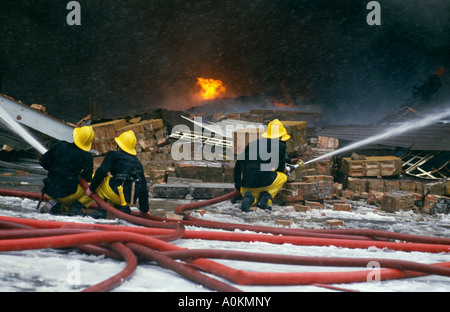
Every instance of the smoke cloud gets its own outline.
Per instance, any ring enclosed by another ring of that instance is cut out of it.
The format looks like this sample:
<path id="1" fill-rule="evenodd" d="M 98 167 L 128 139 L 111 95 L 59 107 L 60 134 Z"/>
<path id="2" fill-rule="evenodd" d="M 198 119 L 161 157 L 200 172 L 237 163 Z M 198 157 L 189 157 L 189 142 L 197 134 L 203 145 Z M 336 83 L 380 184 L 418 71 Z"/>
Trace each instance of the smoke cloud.
<path id="1" fill-rule="evenodd" d="M 220 79 L 227 85 L 228 96 L 282 96 L 287 94 L 299 104 L 316 104 L 322 106 L 327 122 L 342 123 L 357 119 L 359 123 L 373 120 L 374 116 L 388 113 L 403 103 L 411 94 L 413 85 L 420 85 L 432 73 L 442 66 L 450 69 L 450 21 L 445 13 L 450 11 L 450 2 L 446 0 L 422 1 L 418 0 L 404 1 L 399 0 L 379 1 L 381 8 L 381 26 L 369 26 L 366 22 L 368 1 L 356 0 L 299 0 L 215 1 L 209 0 L 187 1 L 128 0 L 118 1 L 81 0 L 81 26 L 69 26 L 66 22 L 68 0 L 19 0 L 4 4 L 0 15 L 0 72 L 2 92 L 28 104 L 37 103 L 44 104 L 52 115 L 74 123 L 89 113 L 89 102 L 95 102 L 105 117 L 125 116 L 159 107 L 173 109 L 188 108 L 192 103 L 197 77 Z"/>

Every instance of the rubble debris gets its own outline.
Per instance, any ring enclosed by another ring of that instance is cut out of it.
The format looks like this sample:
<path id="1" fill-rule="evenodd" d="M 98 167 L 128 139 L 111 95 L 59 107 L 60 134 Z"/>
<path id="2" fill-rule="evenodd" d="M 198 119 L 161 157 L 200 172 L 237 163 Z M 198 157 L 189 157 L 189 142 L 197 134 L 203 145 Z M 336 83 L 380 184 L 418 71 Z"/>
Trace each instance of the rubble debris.
<path id="1" fill-rule="evenodd" d="M 325 224 L 328 226 L 332 227 L 336 227 L 343 226 L 343 221 L 338 219 L 328 219 L 330 220 L 326 220 Z"/>
<path id="2" fill-rule="evenodd" d="M 219 121 L 223 119 L 231 119 L 249 122 L 268 122 L 276 119 L 288 121 L 305 121 L 311 125 L 316 125 L 320 123 L 322 118 L 322 114 L 320 106 L 310 105 L 302 107 L 292 108 L 287 107 L 282 109 L 276 109 L 276 107 L 272 107 L 272 109 L 255 109 L 247 111 L 239 111 L 246 105 L 242 102 L 242 106 L 235 107 L 236 111 L 234 113 L 232 108 L 228 107 L 229 113 L 224 113 L 222 109 L 227 106 L 219 100 L 212 103 L 207 104 L 208 108 L 204 107 L 204 108 L 198 106 L 188 110 L 189 113 L 199 117 L 205 117 L 209 115 L 204 111 L 212 111 L 214 106 L 218 112 L 214 113 L 211 119 L 215 121 Z"/>
<path id="3" fill-rule="evenodd" d="M 165 218 L 166 217 L 168 219 L 180 221 L 181 220 L 183 220 L 183 215 L 174 214 L 172 213 L 166 212 Z"/>
<path id="4" fill-rule="evenodd" d="M 337 211 L 351 211 L 353 201 L 358 201 L 378 207 L 381 211 L 392 212 L 408 209 L 421 213 L 440 213 L 448 211 L 448 197 L 449 181 L 445 178 L 428 181 L 404 175 L 404 159 L 396 155 L 368 155 L 356 151 L 350 157 L 329 157 L 306 165 L 303 171 L 294 171 L 288 176 L 288 180 L 274 200 L 275 204 L 290 205 L 298 212 L 328 208 Z M 162 118 L 157 118 L 136 117 L 93 124 L 96 134 L 93 145 L 97 148 L 100 154 L 95 160 L 96 166 L 100 164 L 104 155 L 110 148 L 114 138 L 122 132 L 131 129 L 136 133 L 138 157 L 143 164 L 147 180 L 152 184 L 149 189 L 156 198 L 192 199 L 210 199 L 226 194 L 234 190 L 233 172 L 235 159 L 226 158 L 213 160 L 200 159 L 184 160 L 173 160 L 171 153 L 172 144 L 181 137 L 182 133 L 172 135 L 170 125 Z M 286 119 L 283 122 L 292 139 L 289 147 L 289 156 L 299 158 L 306 161 L 328 153 L 338 148 L 341 140 L 325 136 L 316 136 L 308 131 L 306 122 Z M 256 127 L 248 129 L 238 130 L 221 143 L 209 135 L 197 134 L 204 136 L 202 144 L 221 145 L 233 148 L 232 155 L 236 156 L 252 140 L 258 138 L 262 132 Z M 217 125 L 224 126 L 238 123 L 243 120 L 253 125 L 260 125 L 276 116 L 266 111 L 252 111 L 252 114 L 218 112 L 211 117 Z M 193 156 L 195 151 L 193 143 L 190 147 Z M 342 225 L 342 220 L 335 222 Z"/>
<path id="5" fill-rule="evenodd" d="M 202 216 L 204 216 L 206 214 L 206 210 L 204 209 L 197 209 L 195 210 L 194 211 L 194 212 L 200 214 Z"/>
<path id="6" fill-rule="evenodd" d="M 152 191 L 153 189 L 153 194 L 155 197 L 164 198 L 172 198 L 185 199 L 186 197 L 190 192 L 190 186 L 187 184 L 157 184 L 153 186 Z"/>
<path id="7" fill-rule="evenodd" d="M 180 161 L 175 164 L 175 175 L 178 177 L 200 180 L 204 182 L 216 182 L 233 183 L 233 167 L 218 162 L 206 161 Z"/>
<path id="8" fill-rule="evenodd" d="M 378 122 L 379 124 L 383 124 L 396 123 L 410 120 L 419 116 L 423 115 L 416 110 L 408 106 L 405 106 L 401 108 L 388 115 Z"/>
<path id="9" fill-rule="evenodd" d="M 291 220 L 284 219 L 274 220 L 275 225 L 287 226 L 288 227 L 292 225 L 293 223 L 293 221 Z"/>
<path id="10" fill-rule="evenodd" d="M 305 212 L 311 210 L 311 207 L 306 205 L 298 204 L 294 204 L 293 207 L 294 210 L 300 212 Z"/>
<path id="11" fill-rule="evenodd" d="M 339 145 L 339 140 L 335 138 L 323 136 L 318 136 L 315 143 L 318 148 L 331 149 L 336 149 Z"/>
<path id="12" fill-rule="evenodd" d="M 351 204 L 345 203 L 334 203 L 333 206 L 333 210 L 336 211 L 351 211 Z"/>
<path id="13" fill-rule="evenodd" d="M 287 182 L 279 192 L 279 196 L 284 203 L 293 203 L 302 201 L 326 199 L 327 198 L 331 198 L 334 192 L 334 186 L 333 177 L 329 176 L 306 176 L 303 182 Z"/>
<path id="14" fill-rule="evenodd" d="M 141 118 L 133 118 L 128 121 L 125 119 L 114 120 L 100 123 L 92 124 L 95 136 L 92 145 L 92 149 L 97 151 L 100 154 L 94 158 L 94 165 L 95 169 L 102 163 L 104 156 L 108 151 L 116 149 L 115 137 L 128 130 L 133 130 L 136 136 L 137 140 L 136 148 L 137 156 L 143 165 L 144 172 L 151 182 L 156 183 L 164 182 L 170 170 L 167 168 L 172 168 L 174 164 L 169 143 L 168 132 L 167 128 L 162 119 L 155 119 L 141 120 Z"/>
<path id="15" fill-rule="evenodd" d="M 44 113 L 46 113 L 46 107 L 44 105 L 38 104 L 33 104 L 29 106 L 31 107 L 31 108 L 41 112 Z"/>
<path id="16" fill-rule="evenodd" d="M 450 198 L 445 196 L 441 196 L 428 194 L 424 199 L 423 202 L 422 211 L 425 213 L 433 214 L 438 213 L 443 213 L 448 214 L 450 210 Z"/>
<path id="17" fill-rule="evenodd" d="M 261 138 L 262 133 L 264 133 L 265 129 L 261 127 L 254 127 L 250 128 L 238 129 L 237 130 L 233 132 L 233 151 L 234 155 L 238 155 L 244 152 L 245 149 L 247 145 L 256 140 Z"/>
<path id="18" fill-rule="evenodd" d="M 171 198 L 184 199 L 188 197 L 192 199 L 210 199 L 218 197 L 229 193 L 234 190 L 234 184 L 228 183 L 188 183 L 172 184 L 163 183 L 159 184 L 154 184 L 152 187 L 152 193 L 154 197 L 163 198 Z"/>
<path id="19" fill-rule="evenodd" d="M 281 120 L 281 121 L 287 132 L 291 136 L 290 140 L 286 141 L 286 151 L 287 155 L 298 154 L 306 151 L 307 145 L 307 123 L 304 121 Z"/>
<path id="20" fill-rule="evenodd" d="M 408 210 L 413 209 L 414 205 L 414 197 L 411 193 L 404 191 L 392 191 L 385 194 L 383 198 L 383 202 L 381 206 L 381 210 L 389 212 L 394 212 L 402 210 Z"/>
<path id="21" fill-rule="evenodd" d="M 150 152 L 152 148 L 157 148 L 166 144 L 168 139 L 168 135 L 162 119 L 152 119 L 134 123 L 129 123 L 125 119 L 121 119 L 92 125 L 94 129 L 95 136 L 91 147 L 96 150 L 101 154 L 105 154 L 115 146 L 114 138 L 124 132 L 132 129 L 136 136 L 138 144 L 136 146 L 137 152 Z"/>
<path id="22" fill-rule="evenodd" d="M 429 179 L 441 179 L 446 177 L 450 175 L 450 152 L 446 151 L 409 151 L 402 155 L 401 158 L 403 162 L 403 169 L 406 174 L 420 178 Z"/>

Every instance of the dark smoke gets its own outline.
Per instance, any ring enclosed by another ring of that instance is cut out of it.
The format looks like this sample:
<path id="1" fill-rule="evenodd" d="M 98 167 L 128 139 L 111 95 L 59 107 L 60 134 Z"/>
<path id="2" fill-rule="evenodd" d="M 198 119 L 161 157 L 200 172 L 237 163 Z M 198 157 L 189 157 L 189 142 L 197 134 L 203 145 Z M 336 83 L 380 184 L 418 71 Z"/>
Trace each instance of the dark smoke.
<path id="1" fill-rule="evenodd" d="M 195 88 L 196 77 L 203 76 L 223 80 L 227 85 L 231 96 L 270 96 L 287 94 L 301 104 L 321 104 L 327 121 L 337 123 L 350 122 L 357 123 L 370 122 L 402 105 L 411 94 L 413 85 L 420 85 L 442 65 L 450 70 L 450 36 L 449 1 L 394 0 L 378 1 L 381 6 L 381 26 L 369 26 L 366 22 L 368 0 L 262 0 L 242 1 L 232 0 L 162 1 L 124 0 L 120 1 L 80 0 L 82 26 L 67 26 L 66 0 L 18 0 L 3 4 L 0 13 L 0 72 L 2 92 L 27 104 L 38 103 L 46 105 L 50 114 L 74 123 L 89 113 L 89 103 L 94 102 L 102 111 L 104 117 L 126 116 L 158 107 L 176 109 L 189 107 L 192 103 L 190 97 Z M 442 79 L 450 76 L 448 71 Z"/>

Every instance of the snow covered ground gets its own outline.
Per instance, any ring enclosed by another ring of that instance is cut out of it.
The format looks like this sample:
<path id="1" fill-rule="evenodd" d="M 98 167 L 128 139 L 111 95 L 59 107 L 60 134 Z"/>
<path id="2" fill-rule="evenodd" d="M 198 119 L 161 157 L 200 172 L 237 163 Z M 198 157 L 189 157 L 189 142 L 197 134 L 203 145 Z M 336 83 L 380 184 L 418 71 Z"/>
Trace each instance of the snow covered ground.
<path id="1" fill-rule="evenodd" d="M 98 256 L 84 254 L 72 249 L 48 249 L 0 253 L 0 292 L 69 292 L 78 291 L 100 282 L 119 272 L 125 267 L 125 263 Z M 339 219 L 344 221 L 344 228 L 367 228 L 430 236 L 450 237 L 450 216 L 445 214 L 433 216 L 418 215 L 412 212 L 403 212 L 394 214 L 375 211 L 376 207 L 354 202 L 354 210 L 350 212 L 340 212 L 327 209 L 297 212 L 290 206 L 274 206 L 271 212 L 260 210 L 242 214 L 238 204 L 234 205 L 227 201 L 205 208 L 208 212 L 203 216 L 193 213 L 196 217 L 223 222 L 275 226 L 274 219 L 290 219 L 294 221 L 292 228 L 326 228 L 325 221 L 329 219 Z M 182 247 L 237 250 L 256 252 L 310 256 L 354 257 L 399 259 L 427 263 L 445 262 L 450 260 L 450 253 L 403 252 L 373 248 L 365 249 L 356 249 L 332 247 L 296 246 L 289 244 L 279 245 L 255 242 L 251 243 L 183 239 L 171 243 Z M 162 268 L 153 263 L 140 263 L 134 275 L 113 291 L 118 292 L 210 292 L 210 290 L 195 284 L 173 272 Z M 423 277 L 386 281 L 333 285 L 347 289 L 366 292 L 448 292 L 450 288 L 450 278 L 441 276 L 432 275 Z M 97 222 L 119 224 L 126 224 L 121 220 L 111 220 L 95 221 L 91 218 L 75 217 L 53 216 L 36 212 L 36 201 L 12 197 L 0 197 L 0 215 L 75 222 Z M 271 264 L 226 260 L 213 260 L 238 269 L 271 272 L 343 271 L 360 270 L 365 268 L 352 268 L 301 266 Z M 243 291 L 263 293 L 272 292 L 329 292 L 333 290 L 315 286 L 241 286 L 226 282 Z M 162 199 L 151 199 L 152 213 L 161 213 L 164 205 Z M 186 230 L 198 230 L 188 226 Z"/>

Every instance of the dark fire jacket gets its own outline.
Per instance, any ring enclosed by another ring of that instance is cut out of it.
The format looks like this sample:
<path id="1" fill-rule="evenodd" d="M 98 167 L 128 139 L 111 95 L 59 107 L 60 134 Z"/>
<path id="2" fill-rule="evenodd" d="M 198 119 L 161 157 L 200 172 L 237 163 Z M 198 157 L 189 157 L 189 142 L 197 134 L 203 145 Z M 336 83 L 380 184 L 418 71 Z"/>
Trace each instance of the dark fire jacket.
<path id="1" fill-rule="evenodd" d="M 46 179 L 44 179 L 44 193 L 45 193 L 54 198 L 62 198 L 75 193 L 77 189 L 79 179 L 82 178 L 89 182 L 91 181 L 93 172 L 93 156 L 88 152 L 84 151 L 77 147 L 74 143 L 70 143 L 65 141 L 60 141 L 54 145 L 40 158 L 39 163 L 45 169 L 49 171 Z"/>
<path id="2" fill-rule="evenodd" d="M 268 186 L 272 184 L 276 178 L 277 174 L 276 171 L 284 172 L 286 163 L 291 163 L 291 159 L 286 156 L 286 143 L 278 139 L 267 139 L 263 138 L 247 145 L 243 155 L 239 155 L 234 168 L 234 181 L 236 190 L 241 188 L 239 187 L 256 188 Z M 272 146 L 278 147 L 278 150 L 273 152 L 278 154 L 278 162 L 273 171 L 265 171 L 261 170 L 261 164 L 266 164 L 270 163 L 270 159 L 264 161 L 263 159 L 267 158 L 267 155 L 271 155 L 272 150 Z M 266 152 L 266 156 L 260 153 L 262 148 Z M 279 142 L 270 142 L 273 140 L 277 140 Z M 273 146 L 272 143 L 276 143 Z"/>
<path id="3" fill-rule="evenodd" d="M 109 182 L 109 185 L 114 192 L 118 194 L 117 186 L 123 185 L 123 191 L 125 199 L 129 204 L 131 199 L 132 182 L 135 181 L 134 203 L 138 198 L 140 211 L 144 213 L 148 212 L 149 208 L 147 185 L 142 165 L 136 156 L 127 153 L 123 151 L 109 151 L 106 155 L 100 167 L 96 171 L 89 188 L 93 193 L 110 171 L 112 177 Z"/>

